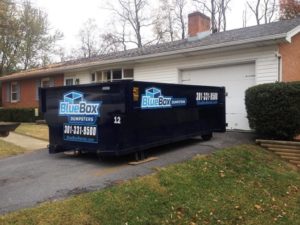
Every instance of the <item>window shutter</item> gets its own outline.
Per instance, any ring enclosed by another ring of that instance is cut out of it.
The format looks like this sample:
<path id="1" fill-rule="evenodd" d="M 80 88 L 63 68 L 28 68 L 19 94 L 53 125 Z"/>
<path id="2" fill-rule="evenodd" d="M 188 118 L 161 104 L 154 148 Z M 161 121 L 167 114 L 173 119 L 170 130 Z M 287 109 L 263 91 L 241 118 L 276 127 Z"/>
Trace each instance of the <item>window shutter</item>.
<path id="1" fill-rule="evenodd" d="M 12 83 L 8 82 L 6 84 L 6 100 L 7 102 L 11 102 L 11 84 Z"/>
<path id="2" fill-rule="evenodd" d="M 17 101 L 20 101 L 20 94 L 21 96 L 20 89 L 20 84 L 21 83 L 17 82 Z"/>
<path id="3" fill-rule="evenodd" d="M 39 98 L 39 89 L 41 86 L 41 80 L 37 79 L 39 80 L 36 80 L 36 99 L 38 102 Z"/>

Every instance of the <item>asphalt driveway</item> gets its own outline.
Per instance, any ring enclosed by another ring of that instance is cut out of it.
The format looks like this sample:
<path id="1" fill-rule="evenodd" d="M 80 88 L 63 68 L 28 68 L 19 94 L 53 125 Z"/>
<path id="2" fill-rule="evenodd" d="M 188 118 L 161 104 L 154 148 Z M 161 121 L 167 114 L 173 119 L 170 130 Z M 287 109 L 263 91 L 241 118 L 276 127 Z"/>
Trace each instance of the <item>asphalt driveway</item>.
<path id="1" fill-rule="evenodd" d="M 223 134 L 215 134 L 211 141 L 203 142 L 201 138 L 197 138 L 182 142 L 152 149 L 149 155 L 158 157 L 158 159 L 153 161 L 135 166 L 127 165 L 131 158 L 127 157 L 106 160 L 101 162 L 93 155 L 85 155 L 78 157 L 63 154 L 49 155 L 46 149 L 41 150 L 31 153 L 8 158 L 0 160 L 0 214 L 12 211 L 19 209 L 33 206 L 40 202 L 62 198 L 75 194 L 88 191 L 100 189 L 127 179 L 152 173 L 154 168 L 164 166 L 189 159 L 198 154 L 207 154 L 222 148 L 245 143 L 253 143 L 253 137 L 251 133 L 228 132 Z"/>

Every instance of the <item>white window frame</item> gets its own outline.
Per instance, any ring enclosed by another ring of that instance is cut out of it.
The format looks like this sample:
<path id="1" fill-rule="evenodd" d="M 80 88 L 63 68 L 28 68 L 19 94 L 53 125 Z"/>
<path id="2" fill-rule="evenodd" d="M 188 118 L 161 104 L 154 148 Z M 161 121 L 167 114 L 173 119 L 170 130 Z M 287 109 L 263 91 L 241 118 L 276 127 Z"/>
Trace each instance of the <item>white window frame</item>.
<path id="1" fill-rule="evenodd" d="M 122 79 L 130 79 L 128 80 L 134 79 L 134 68 L 122 68 Z M 133 71 L 132 78 L 131 77 L 127 78 L 124 77 L 125 71 L 126 70 L 130 70 L 131 69 Z"/>
<path id="2" fill-rule="evenodd" d="M 115 80 L 129 80 L 134 79 L 134 69 L 133 67 L 121 67 L 123 68 L 119 68 L 107 69 L 101 70 L 91 73 L 92 74 L 94 73 L 95 75 L 96 80 L 91 82 L 111 82 Z M 121 72 L 121 79 L 113 79 L 113 71 L 115 71 L 116 70 L 120 70 Z M 124 70 L 128 70 L 131 69 L 133 70 L 133 76 L 125 78 L 124 75 Z M 110 74 L 110 79 L 105 80 L 104 77 L 105 72 L 106 72 Z"/>
<path id="3" fill-rule="evenodd" d="M 41 81 L 40 87 L 45 87 L 43 84 L 43 82 L 49 82 L 49 86 L 46 87 L 50 87 L 50 78 L 48 77 L 46 78 L 42 78 Z"/>
<path id="4" fill-rule="evenodd" d="M 123 68 L 119 69 L 114 69 L 110 70 L 111 77 L 111 81 L 117 80 L 121 80 L 124 79 L 123 74 L 124 76 Z M 121 71 L 121 78 L 119 79 L 114 79 L 113 76 L 113 72 L 116 71 Z"/>
<path id="5" fill-rule="evenodd" d="M 64 82 L 64 86 L 71 86 L 80 84 L 80 78 L 76 77 L 65 77 Z M 67 80 L 72 80 L 72 85 L 67 85 Z"/>
<path id="6" fill-rule="evenodd" d="M 20 98 L 20 90 L 19 83 L 17 82 L 11 82 L 10 93 L 10 98 L 12 103 L 19 102 Z M 13 92 L 13 85 L 16 85 L 16 92 Z M 18 98 L 14 99 L 13 98 L 13 94 L 16 94 L 16 96 Z"/>
<path id="7" fill-rule="evenodd" d="M 90 72 L 91 79 L 91 83 L 93 83 L 97 82 L 98 75 L 97 72 L 92 72 L 91 74 Z M 93 78 L 94 76 L 94 80 Z"/>
<path id="8" fill-rule="evenodd" d="M 75 82 L 74 83 L 75 78 L 73 77 L 69 77 L 65 78 L 65 86 L 73 86 Z M 72 84 L 71 85 L 67 85 L 67 81 L 69 80 L 72 80 Z"/>

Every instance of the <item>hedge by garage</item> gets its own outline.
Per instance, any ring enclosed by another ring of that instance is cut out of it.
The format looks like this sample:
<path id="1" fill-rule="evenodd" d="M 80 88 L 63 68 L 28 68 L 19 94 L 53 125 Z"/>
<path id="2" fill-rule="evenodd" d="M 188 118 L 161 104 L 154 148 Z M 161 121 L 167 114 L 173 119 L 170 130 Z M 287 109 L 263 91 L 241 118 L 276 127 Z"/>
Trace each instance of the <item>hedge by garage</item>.
<path id="1" fill-rule="evenodd" d="M 250 127 L 255 130 L 256 134 L 261 138 L 277 139 L 282 140 L 292 140 L 296 135 L 300 134 L 300 82 L 283 83 L 279 82 L 278 83 L 274 83 L 258 85 L 250 88 L 246 91 L 246 96 L 245 101 Z"/>

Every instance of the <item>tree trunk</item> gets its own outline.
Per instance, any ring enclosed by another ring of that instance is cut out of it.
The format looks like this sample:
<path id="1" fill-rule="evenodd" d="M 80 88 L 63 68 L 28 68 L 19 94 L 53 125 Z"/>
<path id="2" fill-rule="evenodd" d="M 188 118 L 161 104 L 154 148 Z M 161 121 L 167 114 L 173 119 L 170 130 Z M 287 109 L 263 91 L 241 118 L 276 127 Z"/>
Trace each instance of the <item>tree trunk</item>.
<path id="1" fill-rule="evenodd" d="M 138 48 L 141 48 L 142 47 L 141 32 L 140 34 L 141 27 L 139 19 L 139 15 L 138 12 L 139 14 L 138 4 L 136 0 L 134 0 L 135 14 L 136 26 L 135 30 L 136 28 L 135 33 L 136 31 L 137 42 Z"/>
<path id="2" fill-rule="evenodd" d="M 215 14 L 215 0 L 211 0 L 211 28 L 214 33 L 216 31 L 216 27 Z"/>

